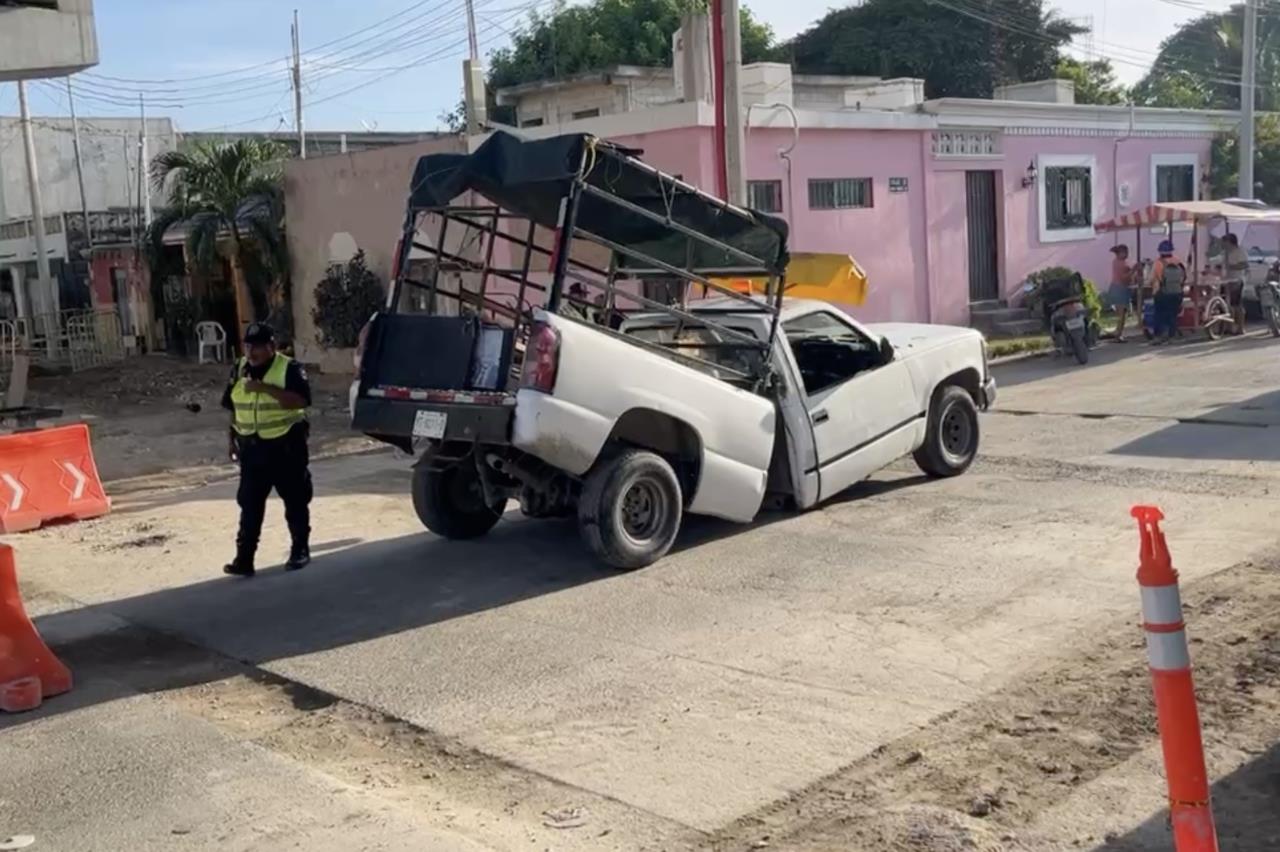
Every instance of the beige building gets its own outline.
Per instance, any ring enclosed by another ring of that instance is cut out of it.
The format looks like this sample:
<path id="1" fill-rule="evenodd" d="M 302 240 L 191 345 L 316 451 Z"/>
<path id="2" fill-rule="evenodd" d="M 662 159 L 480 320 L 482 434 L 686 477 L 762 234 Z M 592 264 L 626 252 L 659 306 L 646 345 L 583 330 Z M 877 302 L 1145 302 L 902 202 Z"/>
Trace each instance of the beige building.
<path id="1" fill-rule="evenodd" d="M 465 151 L 463 137 L 441 133 L 432 140 L 365 151 L 287 162 L 285 175 L 286 227 L 291 262 L 293 310 L 296 353 L 302 361 L 319 365 L 324 372 L 350 372 L 352 367 L 350 350 L 326 350 L 318 344 L 312 315 L 315 287 L 332 264 L 346 263 L 357 250 L 364 250 L 369 268 L 386 284 L 390 278 L 395 247 L 400 234 L 411 177 L 419 157 L 432 153 Z"/>

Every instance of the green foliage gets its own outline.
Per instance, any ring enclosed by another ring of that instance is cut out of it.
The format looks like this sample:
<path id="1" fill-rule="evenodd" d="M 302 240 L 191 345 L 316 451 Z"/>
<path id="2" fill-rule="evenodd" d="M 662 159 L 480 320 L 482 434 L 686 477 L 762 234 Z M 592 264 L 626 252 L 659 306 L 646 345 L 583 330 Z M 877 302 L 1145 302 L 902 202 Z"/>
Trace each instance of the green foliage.
<path id="1" fill-rule="evenodd" d="M 1238 109 L 1240 105 L 1240 70 L 1242 66 L 1243 24 L 1243 4 L 1236 4 L 1226 11 L 1207 13 L 1185 24 L 1162 43 L 1160 52 L 1150 71 L 1134 88 L 1136 102 L 1145 105 L 1178 108 Z M 1273 13 L 1262 13 L 1258 20 L 1258 109 L 1275 110 L 1280 104 L 1280 16 Z"/>
<path id="2" fill-rule="evenodd" d="M 1071 80 L 1075 85 L 1075 99 L 1078 104 L 1119 105 L 1127 102 L 1128 90 L 1117 82 L 1112 64 L 1109 60 L 1083 61 L 1065 56 L 1059 60 L 1056 70 L 1056 78 Z"/>
<path id="3" fill-rule="evenodd" d="M 528 25 L 514 34 L 511 46 L 495 51 L 489 58 L 488 88 L 492 90 L 532 81 L 556 79 L 618 65 L 631 65 L 667 68 L 672 64 L 672 35 L 680 28 L 680 17 L 686 11 L 706 8 L 705 0 L 595 0 L 586 4 L 570 6 L 560 1 L 549 15 L 531 13 Z M 754 62 L 766 59 L 774 38 L 769 27 L 755 20 L 745 7 L 741 13 L 743 62 Z"/>
<path id="4" fill-rule="evenodd" d="M 344 265 L 333 264 L 315 289 L 315 304 L 312 310 L 312 317 L 317 329 L 317 342 L 328 348 L 350 348 L 356 346 L 361 328 L 383 304 L 385 294 L 377 276 L 367 268 L 364 252 L 360 250 Z"/>
<path id="5" fill-rule="evenodd" d="M 1075 270 L 1060 266 L 1055 266 L 1036 271 L 1027 276 L 1027 282 L 1033 284 L 1035 288 L 1028 297 L 1026 307 L 1041 316 L 1043 305 L 1037 296 L 1046 282 L 1068 278 L 1076 274 Z M 1102 303 L 1098 289 L 1092 280 L 1083 278 L 1084 289 L 1082 300 L 1091 321 L 1098 321 L 1102 314 Z"/>
<path id="6" fill-rule="evenodd" d="M 154 221 L 147 234 L 148 253 L 157 257 L 162 253 L 164 234 L 177 224 L 185 228 L 188 254 L 195 269 L 208 275 L 218 262 L 219 241 L 230 238 L 238 262 L 243 268 L 252 251 L 268 274 L 247 282 L 257 317 L 265 316 L 270 302 L 268 292 L 271 280 L 284 280 L 288 270 L 287 250 L 283 233 L 283 167 L 286 150 L 272 140 L 249 139 L 204 143 L 164 153 L 153 159 L 150 167 L 153 184 L 168 191 L 168 206 Z"/>
<path id="7" fill-rule="evenodd" d="M 1260 187 L 1255 186 L 1255 195 L 1269 204 L 1280 204 L 1280 117 L 1272 113 L 1257 116 L 1255 127 L 1255 181 Z M 1238 133 L 1234 132 L 1216 139 L 1212 147 L 1211 175 L 1214 196 L 1219 198 L 1236 196 L 1238 192 L 1239 156 L 1238 151 Z"/>
<path id="8" fill-rule="evenodd" d="M 1052 78 L 1061 58 L 1059 49 L 1084 29 L 1047 9 L 1044 0 L 1006 0 L 989 16 L 964 14 L 927 0 L 868 0 L 860 5 L 831 10 L 817 24 L 774 52 L 777 61 L 789 61 L 803 73 L 817 73 L 924 78 L 928 97 L 991 97 L 995 87 L 1003 84 Z M 1002 23 L 1014 19 L 1023 22 L 1015 30 Z"/>

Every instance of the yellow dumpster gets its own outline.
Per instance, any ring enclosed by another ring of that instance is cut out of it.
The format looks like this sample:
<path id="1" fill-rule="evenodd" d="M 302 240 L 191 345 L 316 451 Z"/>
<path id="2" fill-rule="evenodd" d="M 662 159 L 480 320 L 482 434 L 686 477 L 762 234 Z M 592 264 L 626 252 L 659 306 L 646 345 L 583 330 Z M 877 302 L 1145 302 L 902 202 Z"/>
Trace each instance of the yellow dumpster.
<path id="1" fill-rule="evenodd" d="M 796 253 L 791 256 L 786 272 L 784 294 L 789 297 L 818 299 L 838 303 L 859 306 L 865 303 L 868 282 L 866 273 L 851 255 L 826 253 Z M 766 278 L 729 278 L 712 280 L 743 293 L 764 294 L 768 283 Z"/>

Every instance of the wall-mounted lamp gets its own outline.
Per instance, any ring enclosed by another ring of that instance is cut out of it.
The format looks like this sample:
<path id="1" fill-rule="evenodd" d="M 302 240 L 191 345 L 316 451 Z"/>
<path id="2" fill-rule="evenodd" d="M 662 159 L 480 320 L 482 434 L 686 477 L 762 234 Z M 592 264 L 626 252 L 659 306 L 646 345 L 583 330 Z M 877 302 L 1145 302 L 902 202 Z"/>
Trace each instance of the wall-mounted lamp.
<path id="1" fill-rule="evenodd" d="M 1038 171 L 1034 161 L 1029 163 L 1022 181 L 1023 188 L 1028 188 L 1035 185 L 1038 177 Z"/>

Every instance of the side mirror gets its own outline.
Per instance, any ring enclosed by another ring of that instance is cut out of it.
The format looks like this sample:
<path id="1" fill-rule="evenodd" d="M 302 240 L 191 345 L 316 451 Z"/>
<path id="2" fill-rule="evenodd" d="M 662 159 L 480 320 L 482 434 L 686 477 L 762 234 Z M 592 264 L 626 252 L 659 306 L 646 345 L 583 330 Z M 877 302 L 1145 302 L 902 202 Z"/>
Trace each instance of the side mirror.
<path id="1" fill-rule="evenodd" d="M 882 365 L 886 365 L 892 363 L 895 357 L 894 348 L 887 338 L 881 338 L 879 348 Z"/>

